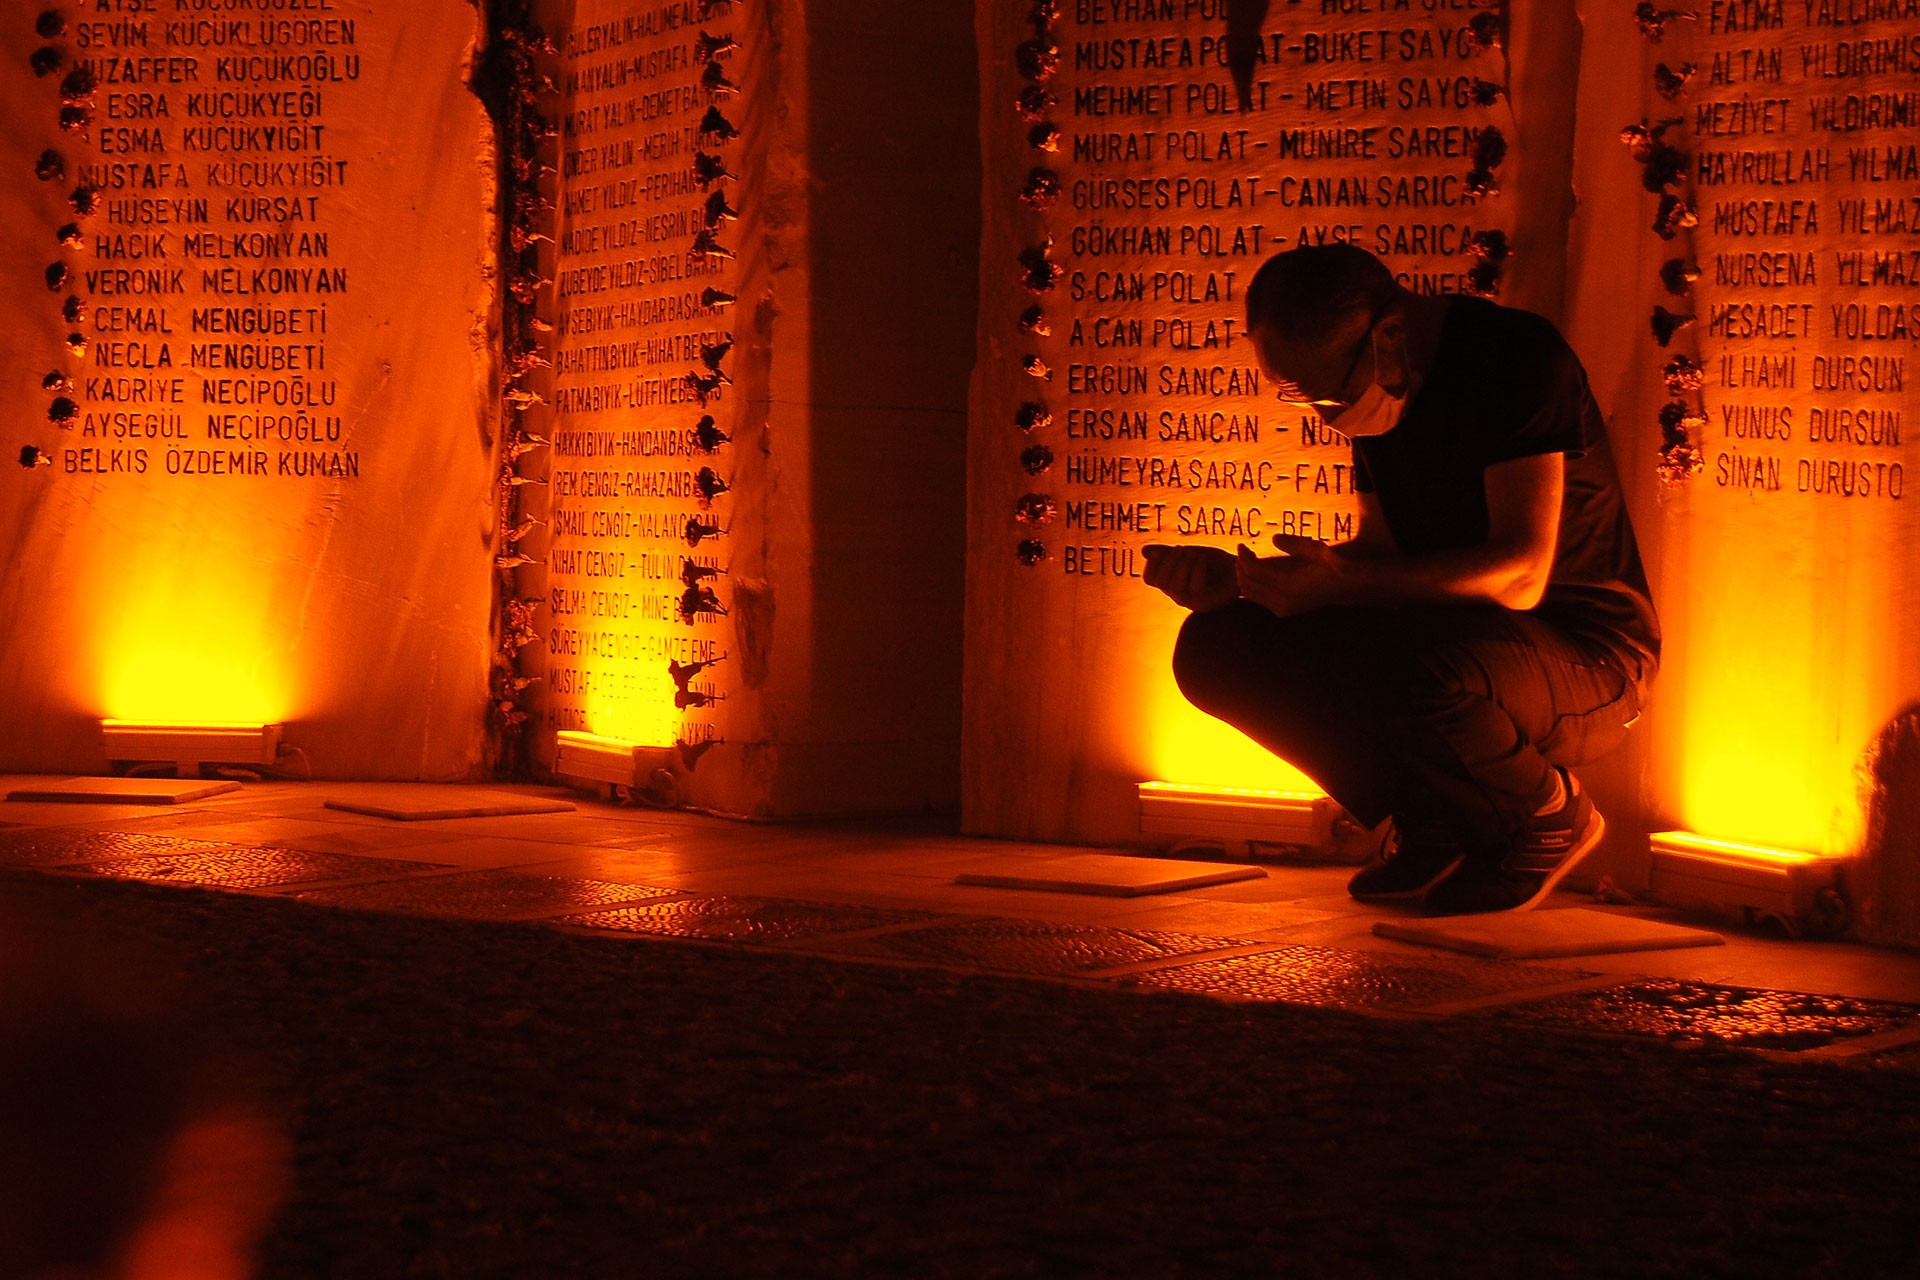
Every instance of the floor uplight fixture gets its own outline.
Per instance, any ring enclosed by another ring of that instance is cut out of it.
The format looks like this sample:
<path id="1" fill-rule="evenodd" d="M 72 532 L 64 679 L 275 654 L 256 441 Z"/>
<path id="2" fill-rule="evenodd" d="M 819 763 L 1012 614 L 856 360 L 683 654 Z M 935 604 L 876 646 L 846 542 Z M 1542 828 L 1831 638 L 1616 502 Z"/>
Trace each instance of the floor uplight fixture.
<path id="1" fill-rule="evenodd" d="M 1179 841 L 1214 841 L 1285 846 L 1328 853 L 1334 848 L 1333 823 L 1340 810 L 1328 795 L 1305 792 L 1217 787 L 1150 781 L 1138 784 L 1141 833 L 1171 837 Z"/>
<path id="2" fill-rule="evenodd" d="M 564 729 L 558 733 L 554 772 L 565 778 L 627 786 L 634 786 L 637 764 L 635 742 Z"/>
<path id="3" fill-rule="evenodd" d="M 659 807 L 673 807 L 679 800 L 678 783 L 671 767 L 673 749 L 578 731 L 559 731 L 553 772 L 565 783 L 598 783 L 624 789 L 639 801 Z"/>
<path id="4" fill-rule="evenodd" d="M 244 722 L 176 722 L 105 719 L 101 721 L 107 759 L 113 763 L 140 764 L 173 763 L 181 778 L 196 776 L 204 764 L 251 765 L 274 765 L 279 755 L 282 725 Z"/>
<path id="5" fill-rule="evenodd" d="M 1657 899 L 1673 903 L 1697 902 L 1742 909 L 1751 919 L 1772 921 L 1791 933 L 1806 931 L 1828 936 L 1843 931 L 1850 919 L 1843 874 L 1847 858 L 1706 837 L 1684 831 L 1668 831 L 1652 834 L 1649 888 Z"/>

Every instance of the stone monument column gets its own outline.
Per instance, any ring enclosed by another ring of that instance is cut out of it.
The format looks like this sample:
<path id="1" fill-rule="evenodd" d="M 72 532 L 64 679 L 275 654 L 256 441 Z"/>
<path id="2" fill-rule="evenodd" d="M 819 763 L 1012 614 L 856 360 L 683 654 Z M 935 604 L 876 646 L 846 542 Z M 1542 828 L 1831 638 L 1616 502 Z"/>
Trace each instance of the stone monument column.
<path id="1" fill-rule="evenodd" d="M 526 20 L 547 45 L 534 60 L 556 132 L 529 187 L 543 219 L 517 265 L 528 281 L 531 325 L 549 366 L 531 371 L 519 420 L 543 445 L 520 459 L 520 507 L 535 523 L 504 559 L 538 637 L 518 650 L 533 759 L 551 762 L 555 733 L 573 729 L 657 749 L 679 801 L 763 818 L 950 804 L 957 774 L 963 441 L 977 216 L 970 33 L 963 9 L 771 0 L 644 5 L 583 1 L 530 6 Z"/>
<path id="2" fill-rule="evenodd" d="M 318 776 L 462 778 L 481 767 L 497 414 L 485 390 L 493 371 L 494 178 L 489 128 L 465 78 L 482 33 L 474 7 L 452 1 L 400 6 L 348 0 L 302 6 L 10 0 L 0 7 L 0 95 L 8 124 L 0 205 L 9 234 L 0 250 L 0 390 L 8 431 L 0 504 L 9 567 L 0 588 L 0 770 L 102 770 L 100 719 L 278 722 Z"/>
<path id="3" fill-rule="evenodd" d="M 1691 8 L 1587 2 L 1569 333 L 1583 350 L 1601 353 L 1594 375 L 1620 426 L 1645 443 L 1622 457 L 1668 640 L 1658 696 L 1647 726 L 1651 750 L 1644 786 L 1652 821 L 1718 839 L 1828 855 L 1863 855 L 1850 874 L 1863 929 L 1909 942 L 1920 933 L 1920 850 L 1913 845 L 1910 723 L 1920 668 L 1916 626 L 1912 413 L 1920 279 L 1919 14 L 1912 5 L 1729 0 Z M 1897 923 L 1874 918 L 1890 903 Z"/>

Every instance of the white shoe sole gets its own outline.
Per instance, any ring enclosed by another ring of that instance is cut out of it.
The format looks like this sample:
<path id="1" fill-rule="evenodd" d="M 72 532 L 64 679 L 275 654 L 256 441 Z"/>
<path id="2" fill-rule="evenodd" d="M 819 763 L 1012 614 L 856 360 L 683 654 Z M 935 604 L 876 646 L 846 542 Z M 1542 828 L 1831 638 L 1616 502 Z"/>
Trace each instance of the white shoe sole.
<path id="1" fill-rule="evenodd" d="M 1558 883 L 1582 860 L 1597 847 L 1605 832 L 1605 821 L 1601 814 L 1595 809 L 1591 827 L 1581 841 L 1573 847 L 1554 870 L 1546 875 L 1542 883 L 1530 898 L 1507 910 L 1514 911 L 1524 911 L 1533 910 L 1548 898 Z"/>

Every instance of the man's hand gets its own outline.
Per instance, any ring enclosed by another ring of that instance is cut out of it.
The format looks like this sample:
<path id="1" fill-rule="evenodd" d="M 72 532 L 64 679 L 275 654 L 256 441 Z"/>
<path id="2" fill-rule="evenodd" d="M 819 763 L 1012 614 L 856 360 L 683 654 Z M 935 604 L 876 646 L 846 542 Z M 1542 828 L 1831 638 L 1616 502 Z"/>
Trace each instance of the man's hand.
<path id="1" fill-rule="evenodd" d="M 1142 548 L 1146 563 L 1145 582 L 1163 592 L 1181 606 L 1197 612 L 1214 609 L 1233 601 L 1239 595 L 1234 556 L 1222 549 L 1205 546 L 1150 544 Z"/>
<path id="2" fill-rule="evenodd" d="M 1234 562 L 1236 582 L 1239 595 L 1282 618 L 1339 602 L 1345 570 L 1340 560 L 1326 545 L 1314 539 L 1276 533 L 1272 543 L 1283 555 L 1261 559 L 1242 543 Z"/>

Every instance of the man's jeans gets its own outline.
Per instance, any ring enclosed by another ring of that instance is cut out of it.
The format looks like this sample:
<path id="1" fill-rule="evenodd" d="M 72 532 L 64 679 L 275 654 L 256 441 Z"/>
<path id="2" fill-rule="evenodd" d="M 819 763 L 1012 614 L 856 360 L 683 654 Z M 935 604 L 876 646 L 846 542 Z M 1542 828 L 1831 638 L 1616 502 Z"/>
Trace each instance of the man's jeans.
<path id="1" fill-rule="evenodd" d="M 1571 634 L 1542 618 L 1489 604 L 1322 609 L 1282 619 L 1246 601 L 1191 616 L 1182 628 L 1172 664 L 1181 690 L 1197 707 L 1233 725 L 1314 779 L 1351 814 L 1371 827 L 1387 817 L 1444 824 L 1472 847 L 1504 851 L 1554 791 L 1549 766 L 1581 764 L 1616 747 L 1639 712 L 1646 679 L 1605 646 Z"/>

